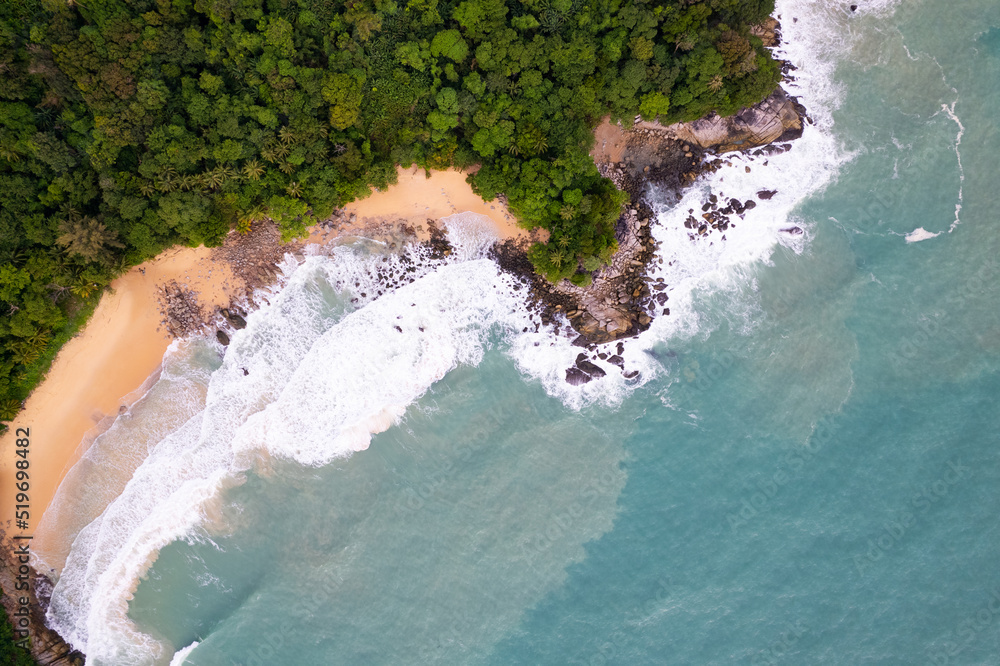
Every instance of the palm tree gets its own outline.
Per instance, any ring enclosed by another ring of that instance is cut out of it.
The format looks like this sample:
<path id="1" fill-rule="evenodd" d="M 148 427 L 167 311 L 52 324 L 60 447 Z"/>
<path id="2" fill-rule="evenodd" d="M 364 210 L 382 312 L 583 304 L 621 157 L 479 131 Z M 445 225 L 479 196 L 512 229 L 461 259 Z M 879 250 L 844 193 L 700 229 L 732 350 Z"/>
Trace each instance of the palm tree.
<path id="1" fill-rule="evenodd" d="M 13 148 L 2 146 L 4 147 L 0 147 L 0 157 L 11 163 L 19 162 L 20 158 L 20 154 L 16 152 Z"/>
<path id="2" fill-rule="evenodd" d="M 0 421 L 12 421 L 18 414 L 22 407 L 22 402 L 15 399 L 4 399 L 0 401 Z"/>
<path id="3" fill-rule="evenodd" d="M 294 131 L 288 126 L 283 126 L 279 131 L 279 137 L 282 144 L 287 146 L 294 143 L 295 137 Z"/>
<path id="4" fill-rule="evenodd" d="M 266 208 L 258 204 L 241 215 L 237 224 L 237 231 L 243 235 L 247 234 L 251 229 L 252 224 L 266 218 Z"/>
<path id="5" fill-rule="evenodd" d="M 292 197 L 297 198 L 301 195 L 302 189 L 301 184 L 297 182 L 292 182 L 285 188 L 288 195 Z"/>
<path id="6" fill-rule="evenodd" d="M 39 359 L 51 340 L 47 334 L 39 332 L 27 338 L 22 339 L 12 345 L 11 347 L 18 362 L 23 365 L 28 365 Z"/>
<path id="7" fill-rule="evenodd" d="M 288 174 L 292 173 L 295 168 L 293 164 L 287 161 L 283 161 L 279 166 L 279 168 L 283 173 Z"/>
<path id="8" fill-rule="evenodd" d="M 246 178 L 250 180 L 257 181 L 263 173 L 264 169 L 257 159 L 252 159 L 243 165 L 243 173 Z"/>
<path id="9" fill-rule="evenodd" d="M 224 183 L 224 178 L 218 169 L 202 173 L 202 181 L 206 186 L 207 188 L 215 190 L 221 187 Z"/>
<path id="10" fill-rule="evenodd" d="M 157 176 L 157 189 L 162 192 L 167 193 L 174 191 L 178 186 L 179 184 L 176 172 L 173 168 L 167 168 Z"/>
<path id="11" fill-rule="evenodd" d="M 565 259 L 564 254 L 562 250 L 557 250 L 549 254 L 551 263 L 557 267 L 561 267 Z"/>
<path id="12" fill-rule="evenodd" d="M 117 233 L 106 228 L 104 224 L 92 217 L 79 217 L 75 216 L 60 222 L 58 227 L 60 234 L 57 238 L 57 243 L 67 248 L 67 253 L 79 255 L 87 261 L 106 261 L 110 254 L 109 248 L 124 248 L 123 244 L 118 240 Z"/>
<path id="13" fill-rule="evenodd" d="M 230 180 L 234 180 L 239 178 L 239 173 L 230 165 L 224 165 L 216 169 L 219 173 L 223 180 L 223 183 L 227 182 Z"/>
<path id="14" fill-rule="evenodd" d="M 197 176 L 192 174 L 185 174 L 179 178 L 179 185 L 182 190 L 189 191 L 199 186 L 199 180 Z"/>
<path id="15" fill-rule="evenodd" d="M 152 196 L 156 189 L 155 185 L 150 181 L 144 181 L 139 185 L 139 189 L 143 196 L 149 197 Z"/>
<path id="16" fill-rule="evenodd" d="M 85 281 L 81 281 L 70 287 L 71 292 L 81 298 L 88 298 L 97 290 L 98 286 L 96 283 Z"/>
<path id="17" fill-rule="evenodd" d="M 711 91 L 716 92 L 720 91 L 724 85 L 722 76 L 717 74 L 711 80 L 708 85 L 708 87 Z"/>

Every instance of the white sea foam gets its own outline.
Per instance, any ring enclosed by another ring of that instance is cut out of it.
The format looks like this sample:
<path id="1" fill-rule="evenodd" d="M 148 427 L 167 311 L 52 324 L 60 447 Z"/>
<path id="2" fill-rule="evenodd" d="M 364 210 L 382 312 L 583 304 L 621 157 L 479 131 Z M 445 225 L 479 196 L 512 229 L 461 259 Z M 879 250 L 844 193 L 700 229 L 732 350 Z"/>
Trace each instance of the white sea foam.
<path id="1" fill-rule="evenodd" d="M 542 342 L 516 337 L 511 340 L 511 352 L 523 372 L 542 382 L 547 391 L 575 409 L 591 403 L 617 404 L 629 393 L 666 369 L 650 352 L 665 343 L 669 345 L 709 332 L 711 325 L 705 319 L 706 295 L 747 290 L 754 285 L 755 268 L 766 262 L 780 246 L 799 253 L 808 245 L 813 229 L 795 213 L 800 202 L 831 184 L 844 164 L 855 157 L 834 137 L 833 113 L 839 106 L 844 90 L 834 77 L 838 62 L 845 58 L 865 59 L 873 39 L 870 31 L 893 12 L 898 0 L 864 3 L 857 12 L 820 0 L 778 0 L 776 14 L 781 17 L 782 44 L 775 54 L 798 68 L 784 88 L 803 102 L 812 121 L 787 152 L 751 158 L 734 152 L 723 157 L 731 163 L 687 190 L 680 202 L 662 205 L 651 234 L 662 244 L 649 275 L 668 284 L 670 315 L 655 318 L 650 328 L 636 340 L 624 340 L 624 369 L 640 373 L 627 381 L 617 367 L 592 358 L 608 375 L 577 387 L 564 383 L 565 369 L 573 364 L 580 349 L 571 345 L 568 336 Z M 690 209 L 700 216 L 702 205 L 711 193 L 744 202 L 751 199 L 757 204 L 723 234 L 716 233 L 692 242 L 684 223 Z M 724 315 L 732 328 L 749 333 L 760 310 L 753 303 L 728 300 Z M 770 200 L 757 199 L 757 191 L 778 190 Z M 602 351 L 613 353 L 611 344 Z"/>
<path id="2" fill-rule="evenodd" d="M 149 453 L 148 447 L 158 442 L 185 422 L 204 407 L 204 398 L 210 378 L 210 367 L 198 358 L 209 350 L 204 341 L 173 341 L 165 354 L 160 375 L 149 390 L 116 419 L 109 429 L 97 437 L 62 481 L 49 507 L 44 514 L 35 535 L 39 547 L 34 551 L 40 568 L 61 565 L 79 531 L 102 513 L 109 503 L 119 496 L 130 478 Z"/>
<path id="3" fill-rule="evenodd" d="M 923 228 L 920 227 L 906 234 L 905 239 L 906 243 L 913 243 L 934 238 L 940 235 L 942 232 L 934 233 L 930 232 Z"/>
<path id="4" fill-rule="evenodd" d="M 780 245 L 801 252 L 811 229 L 793 213 L 799 201 L 829 184 L 849 156 L 831 135 L 832 115 L 841 94 L 832 72 L 856 36 L 855 17 L 819 1 L 778 0 L 786 45 L 779 54 L 799 67 L 789 91 L 801 96 L 815 122 L 789 152 L 749 161 L 733 155 L 733 167 L 714 173 L 689 191 L 678 206 L 662 212 L 652 234 L 662 243 L 662 264 L 652 273 L 669 283 L 671 316 L 657 318 L 648 332 L 625 344 L 625 367 L 641 374 L 629 381 L 613 366 L 602 364 L 608 375 L 576 388 L 565 383 L 565 372 L 580 351 L 568 337 L 535 331 L 513 281 L 482 256 L 490 240 L 487 228 L 473 215 L 457 215 L 446 221 L 456 253 L 446 262 L 434 260 L 421 250 L 409 247 L 401 256 L 382 254 L 377 243 L 362 243 L 286 265 L 287 285 L 262 297 L 264 304 L 233 337 L 221 367 L 212 375 L 202 410 L 157 443 L 116 500 L 78 535 L 53 595 L 48 617 L 52 625 L 97 664 L 168 664 L 189 654 L 141 632 L 127 616 L 128 602 L 162 547 L 176 540 L 207 538 L 218 526 L 220 497 L 252 468 L 266 473 L 268 459 L 277 457 L 315 466 L 368 446 L 372 434 L 391 426 L 433 383 L 459 364 L 475 364 L 498 334 L 521 370 L 573 408 L 596 403 L 614 404 L 664 368 L 646 351 L 663 342 L 706 333 L 698 309 L 703 292 L 735 289 L 752 279 L 751 265 L 767 260 Z M 691 242 L 682 221 L 709 190 L 746 201 L 763 189 L 778 189 L 771 201 L 762 201 L 722 237 Z M 894 2 L 873 2 L 858 11 L 869 21 L 891 12 Z M 735 316 L 749 327 L 752 307 Z M 793 225 L 806 230 L 801 236 L 783 232 Z"/>
<path id="5" fill-rule="evenodd" d="M 188 646 L 176 652 L 170 662 L 170 666 L 182 666 L 189 654 L 199 645 L 199 641 L 196 641 Z"/>
<path id="6" fill-rule="evenodd" d="M 247 327 L 235 333 L 220 368 L 213 373 L 202 410 L 156 444 L 117 498 L 77 536 L 56 588 L 48 614 L 50 623 L 96 664 L 166 664 L 174 648 L 142 632 L 128 619 L 128 601 L 162 548 L 175 540 L 206 538 L 220 528 L 219 498 L 251 468 L 266 472 L 270 458 L 288 459 L 315 466 L 366 447 L 371 435 L 396 423 L 407 407 L 458 363 L 478 364 L 494 330 L 515 331 L 529 324 L 514 278 L 501 274 L 493 261 L 477 257 L 488 247 L 475 220 L 457 219 L 452 230 L 458 257 L 445 265 L 415 254 L 406 260 L 350 247 L 338 247 L 331 257 L 309 256 L 302 264 L 288 267 L 287 285 L 247 318 Z M 379 287 L 384 290 L 388 274 L 400 280 L 418 275 L 417 279 L 377 298 Z M 356 294 L 356 310 L 330 292 L 338 284 L 347 297 Z"/>
<path id="7" fill-rule="evenodd" d="M 782 43 L 775 55 L 795 65 L 794 80 L 783 84 L 789 93 L 800 98 L 812 121 L 787 152 L 750 159 L 741 155 L 727 156 L 732 165 L 708 176 L 686 192 L 681 203 L 661 211 L 652 235 L 661 243 L 662 263 L 650 274 L 667 282 L 671 315 L 655 319 L 649 331 L 642 335 L 637 345 L 626 346 L 626 364 L 638 361 L 637 368 L 649 355 L 640 353 L 661 344 L 708 333 L 703 324 L 705 301 L 704 295 L 724 291 L 743 291 L 754 284 L 755 267 L 768 262 L 773 252 L 781 246 L 800 253 L 807 245 L 814 230 L 795 213 L 800 202 L 831 184 L 844 164 L 855 157 L 836 138 L 833 132 L 833 113 L 839 106 L 844 91 L 835 78 L 837 63 L 857 50 L 863 52 L 870 37 L 864 27 L 891 15 L 897 1 L 862 3 L 857 13 L 820 0 L 778 0 L 776 13 L 781 19 Z M 753 200 L 757 204 L 724 233 L 725 240 L 716 232 L 691 243 L 684 222 L 692 208 L 700 216 L 701 206 L 711 192 L 724 199 Z M 725 317 L 736 330 L 750 331 L 758 312 L 751 302 L 742 307 L 727 299 Z M 770 200 L 757 199 L 757 191 L 778 190 Z M 647 370 L 662 371 L 662 366 L 646 364 Z"/>

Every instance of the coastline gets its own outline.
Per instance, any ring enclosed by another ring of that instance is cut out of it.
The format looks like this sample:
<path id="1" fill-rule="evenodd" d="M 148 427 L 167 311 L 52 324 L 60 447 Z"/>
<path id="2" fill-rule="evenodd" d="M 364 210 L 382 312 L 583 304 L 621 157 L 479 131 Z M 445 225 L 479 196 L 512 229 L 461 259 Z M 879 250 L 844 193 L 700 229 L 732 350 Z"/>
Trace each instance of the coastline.
<path id="1" fill-rule="evenodd" d="M 219 342 L 229 344 L 223 329 L 241 328 L 243 310 L 257 288 L 273 284 L 284 253 L 300 251 L 305 244 L 326 244 L 353 237 L 367 237 L 393 246 L 399 240 L 425 242 L 439 251 L 449 246 L 436 222 L 455 213 L 471 212 L 489 219 L 499 239 L 492 256 L 504 270 L 529 282 L 529 306 L 540 315 L 542 325 L 556 324 L 565 316 L 579 335 L 573 344 L 587 349 L 566 372 L 566 382 L 577 386 L 605 373 L 588 359 L 597 352 L 594 345 L 632 336 L 646 329 L 664 304 L 663 284 L 652 284 L 645 274 L 657 248 L 649 229 L 655 216 L 645 199 L 648 184 L 663 186 L 677 196 L 701 174 L 715 171 L 724 160 L 714 155 L 731 149 L 746 153 L 764 143 L 723 149 L 689 147 L 661 126 L 625 130 L 604 123 L 598 130 L 613 143 L 612 152 L 597 143 L 593 156 L 600 172 L 632 196 L 633 203 L 624 208 L 616 229 L 620 249 L 611 265 L 595 271 L 592 288 L 543 284 L 527 261 L 526 250 L 532 240 L 544 240 L 545 234 L 520 228 L 501 202 L 483 202 L 465 180 L 466 174 L 455 169 L 424 174 L 420 168 L 397 168 L 398 183 L 345 207 L 310 229 L 308 239 L 281 245 L 274 225 L 260 225 L 244 237 L 232 232 L 221 248 L 175 248 L 117 278 L 86 327 L 61 350 L 48 374 L 0 442 L 4 461 L 18 427 L 32 427 L 32 532 L 53 499 L 65 475 L 99 435 L 152 385 L 171 339 L 198 332 L 211 334 L 217 325 Z M 0 463 L 0 492 L 13 491 L 13 465 Z M 57 554 L 69 544 L 48 549 L 42 539 L 36 541 L 37 551 Z M 65 553 L 50 562 L 61 568 Z M 627 380 L 638 374 L 621 369 Z M 607 362 L 621 366 L 614 355 Z"/>
<path id="2" fill-rule="evenodd" d="M 103 297 L 87 325 L 61 349 L 45 379 L 28 398 L 23 409 L 0 440 L 0 492 L 9 497 L 14 491 L 13 452 L 17 428 L 30 428 L 31 510 L 29 533 L 34 532 L 68 470 L 78 461 L 93 440 L 109 427 L 116 416 L 140 398 L 157 375 L 163 356 L 172 340 L 163 319 L 163 285 L 175 284 L 191 295 L 192 291 L 208 320 L 221 308 L 237 305 L 261 282 L 268 281 L 255 264 L 250 273 L 217 249 L 180 247 L 171 249 L 117 278 Z M 421 168 L 399 169 L 399 183 L 343 208 L 340 224 L 314 226 L 307 240 L 269 248 L 273 257 L 297 250 L 305 244 L 324 243 L 404 225 L 414 231 L 418 241 L 431 238 L 426 222 L 467 210 L 490 218 L 501 240 L 528 238 L 528 234 L 500 202 L 485 202 L 474 193 L 460 170 L 435 171 L 427 178 Z"/>

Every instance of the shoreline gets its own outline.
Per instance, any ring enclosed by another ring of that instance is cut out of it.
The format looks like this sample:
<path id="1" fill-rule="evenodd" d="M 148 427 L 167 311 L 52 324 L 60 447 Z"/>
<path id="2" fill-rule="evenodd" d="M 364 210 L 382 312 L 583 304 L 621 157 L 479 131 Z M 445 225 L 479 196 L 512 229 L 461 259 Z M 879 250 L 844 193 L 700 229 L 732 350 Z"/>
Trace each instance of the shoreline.
<path id="1" fill-rule="evenodd" d="M 535 278 L 524 253 L 530 240 L 543 240 L 544 233 L 522 229 L 500 201 L 486 202 L 473 192 L 464 172 L 455 169 L 427 172 L 418 167 L 397 167 L 397 183 L 345 206 L 332 217 L 310 228 L 308 238 L 281 245 L 273 228 L 240 237 L 232 231 L 222 248 L 172 248 L 115 280 L 85 327 L 61 349 L 48 373 L 0 441 L 0 492 L 13 492 L 14 474 L 12 451 L 17 428 L 31 427 L 32 510 L 28 528 L 34 531 L 67 472 L 83 454 L 89 445 L 142 395 L 161 366 L 162 358 L 173 338 L 209 330 L 229 318 L 228 307 L 238 314 L 257 288 L 273 283 L 280 258 L 309 244 L 325 244 L 356 236 L 397 240 L 401 237 L 432 243 L 437 230 L 429 223 L 457 213 L 470 212 L 489 218 L 499 238 L 495 256 L 504 269 L 527 280 L 544 323 L 551 323 L 558 314 L 569 315 L 581 336 L 576 344 L 586 348 L 646 329 L 653 311 L 652 294 L 644 283 L 645 264 L 654 254 L 647 224 L 653 216 L 643 196 L 646 183 L 655 183 L 679 193 L 702 173 L 717 169 L 722 160 L 713 157 L 713 146 L 690 146 L 676 136 L 678 126 L 652 126 L 647 122 L 627 131 L 604 120 L 596 130 L 592 155 L 600 171 L 633 197 L 623 213 L 619 242 L 628 247 L 615 274 L 610 269 L 594 272 L 598 282 L 588 289 L 542 284 Z M 612 288 L 636 295 L 626 308 L 604 309 L 600 302 Z M 745 145 L 742 151 L 767 144 Z M 625 287 L 617 284 L 626 272 Z"/>
<path id="2" fill-rule="evenodd" d="M 213 319 L 220 309 L 237 306 L 258 287 L 273 280 L 273 263 L 269 269 L 261 264 L 309 244 L 321 244 L 401 226 L 415 232 L 418 241 L 431 238 L 427 223 L 460 212 L 471 211 L 491 219 L 500 240 L 529 238 L 501 202 L 485 202 L 474 193 L 463 172 L 452 170 L 431 172 L 429 179 L 419 168 L 398 169 L 399 183 L 343 207 L 340 225 L 319 224 L 311 228 L 309 238 L 281 246 L 264 237 L 264 262 L 257 256 L 244 263 L 239 248 L 175 247 L 132 269 L 114 281 L 85 327 L 60 350 L 45 378 L 27 399 L 24 407 L 0 439 L 0 493 L 11 497 L 14 491 L 14 451 L 17 428 L 30 428 L 31 507 L 28 534 L 35 532 L 67 472 L 118 416 L 144 395 L 161 368 L 162 358 L 173 339 L 163 312 L 173 299 L 162 288 L 172 285 L 195 298 L 205 317 L 185 332 L 191 333 Z M 233 241 L 237 247 L 244 238 L 255 240 L 258 231 Z"/>

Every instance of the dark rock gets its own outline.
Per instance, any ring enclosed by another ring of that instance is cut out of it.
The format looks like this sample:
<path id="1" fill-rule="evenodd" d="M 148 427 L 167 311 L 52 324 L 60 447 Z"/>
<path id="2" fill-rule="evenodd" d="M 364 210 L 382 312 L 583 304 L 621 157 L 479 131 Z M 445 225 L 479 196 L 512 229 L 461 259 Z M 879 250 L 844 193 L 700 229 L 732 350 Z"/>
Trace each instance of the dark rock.
<path id="1" fill-rule="evenodd" d="M 619 368 L 624 369 L 624 361 L 621 356 L 616 354 L 608 358 L 608 362 L 619 367 Z"/>
<path id="2" fill-rule="evenodd" d="M 776 193 L 777 195 L 777 190 L 762 190 L 757 192 L 757 197 L 762 200 L 770 200 Z"/>
<path id="3" fill-rule="evenodd" d="M 219 343 L 227 347 L 230 343 L 230 338 L 225 332 L 221 330 L 217 330 L 216 336 Z"/>
<path id="4" fill-rule="evenodd" d="M 225 318 L 235 329 L 240 330 L 246 328 L 246 321 L 243 317 L 236 313 L 228 310 L 223 310 L 222 312 Z"/>
<path id="5" fill-rule="evenodd" d="M 795 226 L 787 228 L 780 230 L 784 233 L 794 236 L 798 236 L 804 234 L 803 230 L 800 227 Z"/>
<path id="6" fill-rule="evenodd" d="M 639 372 L 635 370 L 627 372 L 623 372 L 623 377 L 627 379 L 631 379 L 637 377 L 639 373 Z"/>
<path id="7" fill-rule="evenodd" d="M 605 376 L 606 374 L 604 370 L 592 362 L 585 360 L 581 362 L 578 359 L 577 364 L 578 368 L 592 377 L 600 378 Z"/>
<path id="8" fill-rule="evenodd" d="M 574 386 L 579 386 L 591 381 L 592 377 L 578 368 L 572 367 L 566 370 L 566 382 Z"/>

